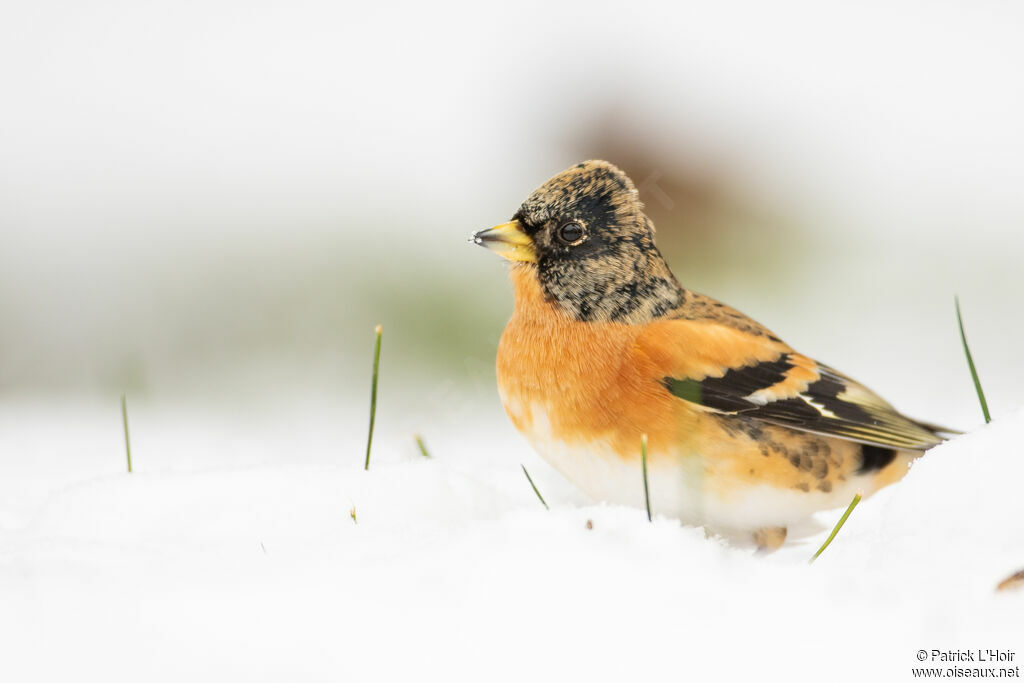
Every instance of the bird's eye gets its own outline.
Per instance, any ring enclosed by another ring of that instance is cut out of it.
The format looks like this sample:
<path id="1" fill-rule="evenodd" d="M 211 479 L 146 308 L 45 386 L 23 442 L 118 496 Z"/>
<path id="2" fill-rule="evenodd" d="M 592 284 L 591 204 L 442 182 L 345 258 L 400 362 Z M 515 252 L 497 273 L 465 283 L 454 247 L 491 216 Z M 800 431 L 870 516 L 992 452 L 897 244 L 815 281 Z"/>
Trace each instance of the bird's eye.
<path id="1" fill-rule="evenodd" d="M 560 226 L 558 230 L 558 237 L 564 244 L 573 245 L 579 243 L 583 238 L 585 234 L 584 228 L 579 222 L 571 221 Z"/>

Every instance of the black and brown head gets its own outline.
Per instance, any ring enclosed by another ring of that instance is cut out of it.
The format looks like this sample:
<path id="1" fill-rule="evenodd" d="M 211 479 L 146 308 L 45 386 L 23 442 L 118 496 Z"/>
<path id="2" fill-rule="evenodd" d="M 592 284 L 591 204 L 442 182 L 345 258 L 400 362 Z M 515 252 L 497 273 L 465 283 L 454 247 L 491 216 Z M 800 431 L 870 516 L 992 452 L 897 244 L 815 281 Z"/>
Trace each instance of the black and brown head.
<path id="1" fill-rule="evenodd" d="M 474 234 L 475 243 L 492 249 L 518 266 L 533 269 L 547 297 L 575 318 L 584 321 L 644 322 L 658 317 L 682 303 L 684 291 L 671 273 L 654 243 L 654 225 L 645 215 L 635 186 L 621 170 L 606 161 L 586 161 L 564 171 L 544 183 L 525 200 L 510 222 Z"/>

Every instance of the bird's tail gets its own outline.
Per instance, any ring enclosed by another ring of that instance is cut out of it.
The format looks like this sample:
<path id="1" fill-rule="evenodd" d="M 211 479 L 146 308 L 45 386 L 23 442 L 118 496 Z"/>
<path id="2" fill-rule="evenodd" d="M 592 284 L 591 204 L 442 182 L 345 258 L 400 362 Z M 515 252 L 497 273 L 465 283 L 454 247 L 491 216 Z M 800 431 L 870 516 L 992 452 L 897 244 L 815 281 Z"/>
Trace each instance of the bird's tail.
<path id="1" fill-rule="evenodd" d="M 927 422 L 914 419 L 910 420 L 918 426 L 939 436 L 947 439 L 958 435 L 962 435 L 964 432 L 960 430 L 953 429 L 932 423 Z"/>

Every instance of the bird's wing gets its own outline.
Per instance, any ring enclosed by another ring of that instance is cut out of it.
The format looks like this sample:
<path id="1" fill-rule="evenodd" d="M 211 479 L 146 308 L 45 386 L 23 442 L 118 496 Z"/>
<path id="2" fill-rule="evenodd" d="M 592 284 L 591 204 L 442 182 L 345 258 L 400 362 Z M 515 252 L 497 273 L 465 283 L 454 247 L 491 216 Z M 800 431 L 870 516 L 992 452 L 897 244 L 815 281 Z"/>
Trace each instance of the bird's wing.
<path id="1" fill-rule="evenodd" d="M 796 352 L 766 331 L 731 326 L 710 320 L 662 320 L 648 325 L 638 337 L 636 350 L 649 366 L 648 370 L 670 393 L 707 411 L 725 415 L 741 415 L 768 423 L 886 448 L 927 449 L 944 441 L 934 429 L 903 416 L 889 404 L 862 385 L 830 368 Z"/>

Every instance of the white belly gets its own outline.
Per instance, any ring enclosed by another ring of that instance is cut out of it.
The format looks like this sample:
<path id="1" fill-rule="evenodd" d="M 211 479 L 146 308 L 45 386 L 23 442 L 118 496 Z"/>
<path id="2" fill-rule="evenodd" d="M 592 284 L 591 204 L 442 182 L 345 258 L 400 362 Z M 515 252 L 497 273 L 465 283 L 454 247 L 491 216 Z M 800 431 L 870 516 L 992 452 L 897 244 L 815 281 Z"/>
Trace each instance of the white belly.
<path id="1" fill-rule="evenodd" d="M 697 454 L 671 453 L 649 453 L 648 476 L 652 513 L 679 519 L 687 524 L 705 526 L 711 531 L 728 535 L 774 526 L 786 526 L 809 517 L 814 512 L 847 504 L 858 490 L 867 493 L 858 476 L 826 493 L 797 491 L 746 482 L 723 481 L 716 465 Z M 520 422 L 531 426 L 522 432 L 530 444 L 545 460 L 575 485 L 595 500 L 643 508 L 645 504 L 639 444 L 636 458 L 624 458 L 613 450 L 609 443 L 600 440 L 570 443 L 553 437 L 550 421 L 542 405 L 537 404 L 531 407 L 532 418 Z M 506 409 L 513 414 L 523 408 L 506 404 Z"/>

